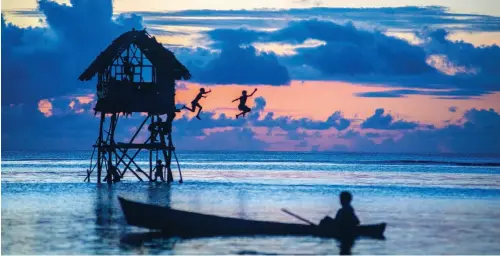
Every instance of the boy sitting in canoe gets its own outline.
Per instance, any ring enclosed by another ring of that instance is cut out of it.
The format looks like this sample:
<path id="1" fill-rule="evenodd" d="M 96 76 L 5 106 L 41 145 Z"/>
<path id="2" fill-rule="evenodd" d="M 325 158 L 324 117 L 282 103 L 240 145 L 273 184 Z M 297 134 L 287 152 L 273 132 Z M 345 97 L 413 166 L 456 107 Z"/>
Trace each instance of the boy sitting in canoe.
<path id="1" fill-rule="evenodd" d="M 360 224 L 360 222 L 354 211 L 353 207 L 351 205 L 352 197 L 351 193 L 347 192 L 348 191 L 343 191 L 340 195 L 340 202 L 342 206 L 342 208 L 338 210 L 335 219 L 342 227 L 351 228 L 356 226 Z"/>
<path id="2" fill-rule="evenodd" d="M 342 231 L 353 230 L 354 227 L 359 226 L 360 222 L 354 211 L 353 207 L 351 205 L 352 197 L 351 193 L 346 191 L 342 191 L 340 195 L 340 201 L 342 208 L 338 210 L 335 220 L 328 216 L 321 220 L 320 225 L 322 227 L 327 227 L 325 228 L 334 227 L 338 229 Z"/>

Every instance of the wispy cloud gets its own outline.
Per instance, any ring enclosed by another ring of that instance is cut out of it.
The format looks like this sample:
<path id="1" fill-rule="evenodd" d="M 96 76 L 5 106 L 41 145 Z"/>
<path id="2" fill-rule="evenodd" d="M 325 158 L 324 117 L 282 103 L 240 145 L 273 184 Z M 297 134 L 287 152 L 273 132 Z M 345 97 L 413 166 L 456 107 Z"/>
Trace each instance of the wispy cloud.
<path id="1" fill-rule="evenodd" d="M 146 24 L 179 25 L 193 26 L 200 25 L 207 27 L 219 27 L 237 28 L 243 25 L 253 28 L 272 29 L 279 28 L 291 21 L 295 21 L 314 18 L 338 22 L 351 21 L 357 23 L 374 25 L 397 31 L 419 29 L 423 27 L 447 27 L 451 30 L 470 31 L 500 31 L 500 18 L 492 16 L 462 13 L 450 13 L 447 8 L 438 6 L 422 7 L 413 7 L 378 8 L 333 8 L 321 7 L 302 9 L 260 10 L 191 10 L 172 12 L 143 12 L 137 13 L 145 18 Z"/>

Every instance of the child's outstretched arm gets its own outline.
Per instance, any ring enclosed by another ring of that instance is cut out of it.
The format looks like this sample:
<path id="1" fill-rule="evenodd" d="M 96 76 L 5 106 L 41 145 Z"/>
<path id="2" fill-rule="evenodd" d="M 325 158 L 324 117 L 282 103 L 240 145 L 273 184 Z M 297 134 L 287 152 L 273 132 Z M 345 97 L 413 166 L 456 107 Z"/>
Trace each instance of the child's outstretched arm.
<path id="1" fill-rule="evenodd" d="M 203 94 L 207 94 L 211 92 L 211 88 L 210 90 L 203 93 Z"/>
<path id="2" fill-rule="evenodd" d="M 232 101 L 233 102 L 238 101 L 236 100 L 240 100 L 241 97 L 238 98 Z"/>
<path id="3" fill-rule="evenodd" d="M 255 88 L 253 92 L 249 95 L 247 96 L 250 97 L 254 95 L 254 94 L 257 90 L 257 88 Z"/>

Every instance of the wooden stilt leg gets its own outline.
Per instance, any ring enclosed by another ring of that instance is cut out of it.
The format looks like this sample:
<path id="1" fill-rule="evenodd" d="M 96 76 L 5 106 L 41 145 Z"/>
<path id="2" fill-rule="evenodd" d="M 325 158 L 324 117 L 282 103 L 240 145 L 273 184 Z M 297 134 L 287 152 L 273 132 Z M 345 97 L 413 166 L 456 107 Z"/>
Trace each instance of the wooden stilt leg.
<path id="1" fill-rule="evenodd" d="M 152 153 L 153 149 L 150 149 L 149 152 L 149 166 L 150 170 L 149 171 L 149 176 L 152 178 L 149 180 L 152 180 L 153 174 L 153 160 Z M 154 125 L 155 120 L 153 115 L 151 115 L 151 125 L 150 138 L 150 142 L 153 143 L 153 133 L 155 128 Z"/>
<path id="2" fill-rule="evenodd" d="M 99 135 L 97 147 L 98 147 L 97 167 L 97 182 L 100 183 L 101 183 L 102 165 L 102 161 L 101 157 L 104 152 L 103 151 L 102 145 L 103 129 L 103 124 L 105 120 L 105 113 L 102 113 L 101 111 L 100 126 L 99 131 Z"/>

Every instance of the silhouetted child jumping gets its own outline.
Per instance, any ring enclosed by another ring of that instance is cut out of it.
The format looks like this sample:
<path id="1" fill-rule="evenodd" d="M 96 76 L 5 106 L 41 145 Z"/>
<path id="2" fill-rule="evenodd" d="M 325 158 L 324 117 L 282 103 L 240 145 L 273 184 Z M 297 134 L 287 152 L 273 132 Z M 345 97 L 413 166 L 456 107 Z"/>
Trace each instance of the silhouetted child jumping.
<path id="1" fill-rule="evenodd" d="M 242 96 L 232 101 L 233 102 L 240 100 L 240 102 L 238 106 L 238 109 L 243 112 L 236 115 L 236 120 L 241 114 L 244 118 L 246 116 L 244 115 L 252 110 L 247 106 L 246 105 L 247 98 L 253 96 L 254 94 L 257 90 L 257 88 L 255 88 L 253 92 L 249 95 L 247 95 L 247 91 L 245 90 L 242 91 Z"/>
<path id="2" fill-rule="evenodd" d="M 185 106 L 182 108 L 185 109 L 192 111 L 190 112 L 195 112 L 197 106 L 199 108 L 198 112 L 196 116 L 197 119 L 201 120 L 199 116 L 202 109 L 202 107 L 199 103 L 199 101 L 202 97 L 205 98 L 207 97 L 202 95 L 207 94 L 211 92 L 211 90 L 210 90 L 206 92 L 204 88 L 200 88 L 200 91 L 195 98 L 191 103 L 191 108 L 189 108 Z"/>

